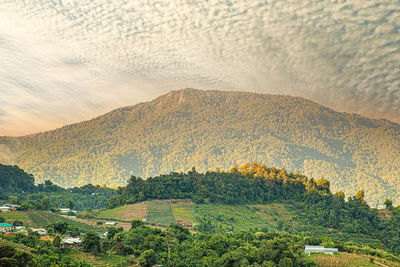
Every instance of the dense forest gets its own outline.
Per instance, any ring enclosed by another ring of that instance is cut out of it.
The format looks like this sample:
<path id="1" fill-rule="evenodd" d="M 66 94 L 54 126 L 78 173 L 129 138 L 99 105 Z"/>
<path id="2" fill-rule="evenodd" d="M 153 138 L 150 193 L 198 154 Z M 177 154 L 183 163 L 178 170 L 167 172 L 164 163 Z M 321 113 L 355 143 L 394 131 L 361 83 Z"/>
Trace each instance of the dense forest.
<path id="1" fill-rule="evenodd" d="M 117 194 L 119 190 L 108 188 L 103 184 L 102 186 L 89 184 L 84 186 L 66 189 L 54 184 L 48 180 L 41 184 L 35 185 L 35 178 L 17 166 L 12 166 L 0 164 L 0 203 L 10 202 L 13 204 L 19 204 L 26 209 L 40 209 L 47 210 L 51 208 L 57 208 L 66 207 L 66 202 L 73 202 L 72 208 L 79 210 L 84 210 L 88 208 L 94 209 L 104 207 L 109 198 Z"/>
<path id="2" fill-rule="evenodd" d="M 386 209 L 391 211 L 390 219 L 384 219 L 379 216 L 378 210 L 370 207 L 365 199 L 365 191 L 359 190 L 354 196 L 346 198 L 342 190 L 335 193 L 331 193 L 329 181 L 322 178 L 317 180 L 308 178 L 298 172 L 289 174 L 285 169 L 268 168 L 265 164 L 254 163 L 247 163 L 240 167 L 236 165 L 228 171 L 224 172 L 218 170 L 199 174 L 194 168 L 187 173 L 173 173 L 144 180 L 140 178 L 132 176 L 128 184 L 120 195 L 112 197 L 108 202 L 109 207 L 152 199 L 190 198 L 197 203 L 218 203 L 231 204 L 281 202 L 291 203 L 301 209 L 305 218 L 314 225 L 334 229 L 347 233 L 357 233 L 381 240 L 386 247 L 396 253 L 400 253 L 400 205 L 394 208 L 391 198 L 384 199 Z"/>
<path id="3" fill-rule="evenodd" d="M 298 170 L 310 177 L 330 179 L 332 190 L 342 189 L 346 194 L 354 195 L 361 187 L 365 190 L 368 202 L 383 205 L 381 200 L 391 195 L 397 204 L 400 187 L 400 125 L 384 120 L 375 120 L 352 114 L 337 112 L 302 98 L 296 97 L 236 92 L 208 91 L 187 89 L 171 92 L 152 101 L 118 109 L 89 121 L 71 125 L 52 131 L 16 138 L 0 136 L 0 163 L 16 164 L 33 174 L 41 184 L 47 180 L 66 187 L 105 183 L 109 186 L 123 186 L 131 175 L 146 177 L 174 171 L 186 171 L 192 166 L 196 166 L 200 172 L 218 166 L 225 169 L 233 165 L 256 161 L 293 171 Z"/>
<path id="4" fill-rule="evenodd" d="M 316 266 L 315 262 L 304 254 L 304 245 L 322 245 L 326 247 L 336 247 L 342 252 L 361 254 L 372 262 L 377 258 L 400 263 L 400 206 L 394 207 L 390 197 L 384 201 L 388 217 L 380 217 L 378 210 L 369 206 L 365 199 L 364 190 L 359 190 L 354 196 L 348 197 L 341 191 L 332 193 L 329 180 L 309 178 L 297 172 L 293 173 L 254 162 L 235 166 L 225 172 L 219 169 L 200 173 L 194 167 L 187 173 L 173 173 L 150 178 L 145 180 L 132 176 L 126 187 L 115 190 L 100 186 L 87 185 L 79 188 L 64 189 L 48 181 L 35 186 L 33 177 L 16 166 L 0 165 L 0 172 L 8 175 L 0 177 L 14 186 L 1 191 L 14 201 L 16 196 L 24 199 L 20 204 L 19 210 L 54 210 L 56 198 L 54 196 L 64 195 L 70 198 L 74 193 L 78 201 L 89 201 L 84 195 L 94 198 L 102 194 L 108 199 L 107 206 L 112 207 L 154 199 L 190 198 L 197 203 L 219 203 L 233 205 L 259 203 L 287 203 L 296 207 L 303 212 L 299 222 L 312 227 L 312 232 L 293 232 L 289 229 L 282 228 L 279 232 L 271 232 L 267 229 L 255 229 L 251 231 L 226 231 L 217 233 L 208 228 L 207 222 L 196 220 L 193 233 L 178 225 L 173 224 L 163 230 L 148 227 L 145 222 L 138 220 L 131 221 L 131 228 L 127 232 L 121 228 L 108 228 L 105 235 L 80 228 L 65 221 L 55 221 L 44 226 L 51 238 L 47 241 L 40 238 L 39 234 L 28 229 L 27 234 L 0 235 L 0 266 L 91 266 L 88 262 L 79 258 L 77 254 L 83 257 L 101 256 L 115 258 L 120 266 L 136 264 L 143 266 L 152 266 L 157 263 L 166 266 Z M 315 230 L 321 227 L 325 227 L 342 234 L 359 234 L 382 242 L 376 243 L 354 243 L 318 234 Z M 67 236 L 81 236 L 83 240 L 81 249 L 77 250 L 60 247 L 61 238 Z M 74 202 L 69 199 L 65 204 L 72 209 Z M 19 195 L 23 188 L 30 191 Z"/>

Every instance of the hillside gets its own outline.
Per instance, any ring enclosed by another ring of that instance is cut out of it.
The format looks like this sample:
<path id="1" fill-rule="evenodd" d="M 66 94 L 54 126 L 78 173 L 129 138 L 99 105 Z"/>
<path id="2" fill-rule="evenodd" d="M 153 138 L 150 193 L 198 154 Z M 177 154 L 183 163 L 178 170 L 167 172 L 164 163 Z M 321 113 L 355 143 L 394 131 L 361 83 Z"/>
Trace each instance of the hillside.
<path id="1" fill-rule="evenodd" d="M 34 191 L 34 177 L 18 167 L 19 166 L 12 166 L 0 164 L 0 199 L 2 199 L 4 193 L 7 192 L 14 192 L 12 193 L 19 192 L 19 193 L 26 192 L 30 192 Z"/>
<path id="2" fill-rule="evenodd" d="M 218 166 L 225 169 L 236 163 L 259 161 L 269 166 L 284 167 L 288 170 L 298 170 L 308 176 L 317 178 L 325 177 L 331 181 L 332 191 L 343 189 L 347 195 L 351 195 L 361 188 L 365 189 L 367 201 L 376 203 L 389 196 L 393 196 L 395 204 L 400 200 L 395 198 L 400 191 L 400 125 L 384 120 L 375 120 L 352 114 L 337 112 L 305 99 L 297 97 L 238 92 L 206 91 L 187 89 L 171 92 L 152 101 L 118 109 L 89 121 L 82 122 L 51 131 L 23 137 L 0 137 L 0 163 L 16 164 L 35 176 L 39 183 L 49 179 L 60 185 L 69 187 L 91 183 L 111 186 L 124 185 L 131 174 L 144 177 L 175 171 L 185 171 L 195 166 L 200 172 Z"/>

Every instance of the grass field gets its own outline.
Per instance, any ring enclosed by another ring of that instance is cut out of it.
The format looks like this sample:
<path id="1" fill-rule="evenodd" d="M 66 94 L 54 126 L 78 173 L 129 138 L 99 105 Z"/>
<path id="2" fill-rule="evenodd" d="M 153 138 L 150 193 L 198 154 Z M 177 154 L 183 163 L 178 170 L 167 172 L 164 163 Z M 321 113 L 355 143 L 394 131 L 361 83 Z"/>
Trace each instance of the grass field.
<path id="1" fill-rule="evenodd" d="M 25 213 L 28 215 L 34 227 L 42 228 L 51 223 L 58 222 L 65 222 L 72 226 L 73 226 L 86 231 L 101 232 L 103 232 L 107 229 L 99 227 L 98 227 L 81 222 L 66 218 L 59 215 L 48 212 L 42 211 L 29 211 Z"/>
<path id="2" fill-rule="evenodd" d="M 175 223 L 175 219 L 172 210 L 170 201 L 155 200 L 150 202 L 147 205 L 147 221 L 149 224 L 153 224 L 167 226 L 171 224 L 171 223 Z"/>
<path id="3" fill-rule="evenodd" d="M 123 206 L 117 207 L 112 209 L 100 210 L 96 215 L 96 217 L 103 218 L 110 218 L 121 219 L 121 218 L 125 211 L 127 207 L 127 205 L 125 205 Z"/>
<path id="4" fill-rule="evenodd" d="M 31 225 L 31 223 L 30 219 L 25 212 L 9 212 L 5 213 L 0 213 L 0 217 L 3 217 L 8 223 L 12 223 L 15 221 L 19 221 L 23 222 L 24 225 Z"/>
<path id="5" fill-rule="evenodd" d="M 222 226 L 223 231 L 227 229 L 236 231 L 241 230 L 263 230 L 274 231 L 279 229 L 283 230 L 291 228 L 296 226 L 296 222 L 293 221 L 294 213 L 288 209 L 285 205 L 276 203 L 272 204 L 248 205 L 232 205 L 212 204 L 196 205 L 195 212 L 196 219 L 201 217 L 201 218 L 213 221 Z"/>
<path id="6" fill-rule="evenodd" d="M 282 224 L 282 230 L 292 229 L 296 229 L 299 223 L 295 220 L 296 212 L 292 210 L 285 205 L 280 203 L 272 203 L 270 204 L 266 204 L 250 205 L 249 207 L 258 215 L 259 215 L 262 220 L 267 223 L 268 226 L 271 227 L 271 230 L 279 230 L 279 224 Z"/>
<path id="7" fill-rule="evenodd" d="M 193 222 L 193 207 L 194 207 L 193 203 L 187 202 L 174 202 L 176 203 L 172 203 L 173 214 L 174 214 L 176 221 L 182 221 L 187 224 L 192 224 Z"/>
<path id="8" fill-rule="evenodd" d="M 381 260 L 373 259 L 373 261 L 370 260 L 370 256 L 352 254 L 341 252 L 341 253 L 334 255 L 317 254 L 313 254 L 309 257 L 319 266 L 324 267 L 333 267 L 340 266 L 338 267 L 359 266 L 399 266 L 399 263 L 390 262 L 386 262 Z"/>

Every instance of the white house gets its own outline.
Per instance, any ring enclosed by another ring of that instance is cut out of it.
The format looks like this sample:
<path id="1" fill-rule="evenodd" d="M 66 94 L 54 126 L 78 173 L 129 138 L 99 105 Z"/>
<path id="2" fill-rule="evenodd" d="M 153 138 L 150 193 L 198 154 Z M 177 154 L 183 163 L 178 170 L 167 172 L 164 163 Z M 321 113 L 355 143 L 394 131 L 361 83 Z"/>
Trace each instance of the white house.
<path id="1" fill-rule="evenodd" d="M 32 229 L 33 232 L 37 232 L 38 234 L 43 235 L 47 234 L 47 230 L 43 229 Z"/>
<path id="2" fill-rule="evenodd" d="M 10 204 L 5 204 L 2 206 L 7 207 L 11 210 L 17 210 L 18 207 L 19 209 L 20 205 Z"/>
<path id="3" fill-rule="evenodd" d="M 61 248 L 65 248 L 67 247 L 69 248 L 73 248 L 80 247 L 82 243 L 82 239 L 78 237 L 65 237 L 64 239 L 63 237 L 61 244 Z"/>
<path id="4" fill-rule="evenodd" d="M 60 208 L 60 213 L 67 213 L 71 212 L 76 213 L 76 210 L 72 210 L 68 208 Z"/>
<path id="5" fill-rule="evenodd" d="M 321 253 L 333 255 L 333 254 L 338 252 L 338 248 L 326 248 L 323 246 L 305 246 L 305 254 L 310 255 L 312 253 Z"/>
<path id="6" fill-rule="evenodd" d="M 23 226 L 15 226 L 15 230 L 18 231 L 22 231 L 27 229 Z"/>
<path id="7" fill-rule="evenodd" d="M 6 206 L 0 206 L 0 212 L 9 212 L 10 210 L 10 208 Z"/>
<path id="8" fill-rule="evenodd" d="M 118 224 L 115 222 L 105 222 L 105 225 L 111 226 L 115 226 Z"/>

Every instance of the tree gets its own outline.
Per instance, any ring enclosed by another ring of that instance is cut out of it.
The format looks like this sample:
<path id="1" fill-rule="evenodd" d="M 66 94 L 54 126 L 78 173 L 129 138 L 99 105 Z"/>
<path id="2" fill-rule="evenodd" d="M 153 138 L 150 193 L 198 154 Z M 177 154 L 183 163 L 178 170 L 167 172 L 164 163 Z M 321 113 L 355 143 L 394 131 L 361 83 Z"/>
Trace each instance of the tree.
<path id="1" fill-rule="evenodd" d="M 54 238 L 52 243 L 55 248 L 59 248 L 61 244 L 61 237 L 58 235 L 56 235 L 55 238 Z"/>
<path id="2" fill-rule="evenodd" d="M 344 202 L 345 198 L 345 195 L 343 191 L 341 190 L 339 190 L 339 191 L 335 193 L 335 196 L 340 200 Z"/>
<path id="3" fill-rule="evenodd" d="M 68 231 L 69 227 L 68 223 L 64 222 L 55 222 L 57 223 L 52 223 L 46 226 L 46 229 L 50 232 L 61 234 L 65 234 Z"/>
<path id="4" fill-rule="evenodd" d="M 65 204 L 66 204 L 67 208 L 71 209 L 72 210 L 73 209 L 75 205 L 73 201 L 71 200 L 67 200 Z"/>
<path id="5" fill-rule="evenodd" d="M 12 224 L 15 226 L 23 226 L 23 222 L 19 220 L 15 220 L 15 222 L 14 220 Z"/>
<path id="6" fill-rule="evenodd" d="M 138 219 L 134 219 L 136 220 L 132 220 L 131 223 L 131 229 L 132 229 L 144 226 L 144 222 Z"/>
<path id="7" fill-rule="evenodd" d="M 365 194 L 363 189 L 361 189 L 356 193 L 355 197 L 355 201 L 356 200 L 362 203 L 366 203 L 365 199 L 364 201 Z"/>
<path id="8" fill-rule="evenodd" d="M 100 250 L 100 237 L 96 235 L 96 234 L 92 232 L 88 232 L 84 237 L 82 244 L 83 248 L 85 252 L 90 252 L 95 254 L 99 252 Z"/>
<path id="9" fill-rule="evenodd" d="M 138 259 L 139 262 L 141 266 L 148 267 L 152 266 L 156 263 L 156 259 L 154 250 L 152 249 L 148 249 L 150 250 L 144 250 L 146 251 L 142 252 Z"/>
<path id="10" fill-rule="evenodd" d="M 384 203 L 384 204 L 387 210 L 393 210 L 393 205 L 391 197 L 387 197 Z"/>
<path id="11" fill-rule="evenodd" d="M 11 197 L 10 200 L 10 204 L 19 205 L 21 204 L 21 201 L 16 197 Z"/>
<path id="12" fill-rule="evenodd" d="M 291 267 L 293 266 L 293 262 L 292 259 L 285 257 L 286 258 L 282 258 L 279 263 L 279 267 Z"/>
<path id="13" fill-rule="evenodd" d="M 41 208 L 44 210 L 49 210 L 51 206 L 51 203 L 48 197 L 44 197 L 43 199 L 42 197 L 41 204 Z"/>

